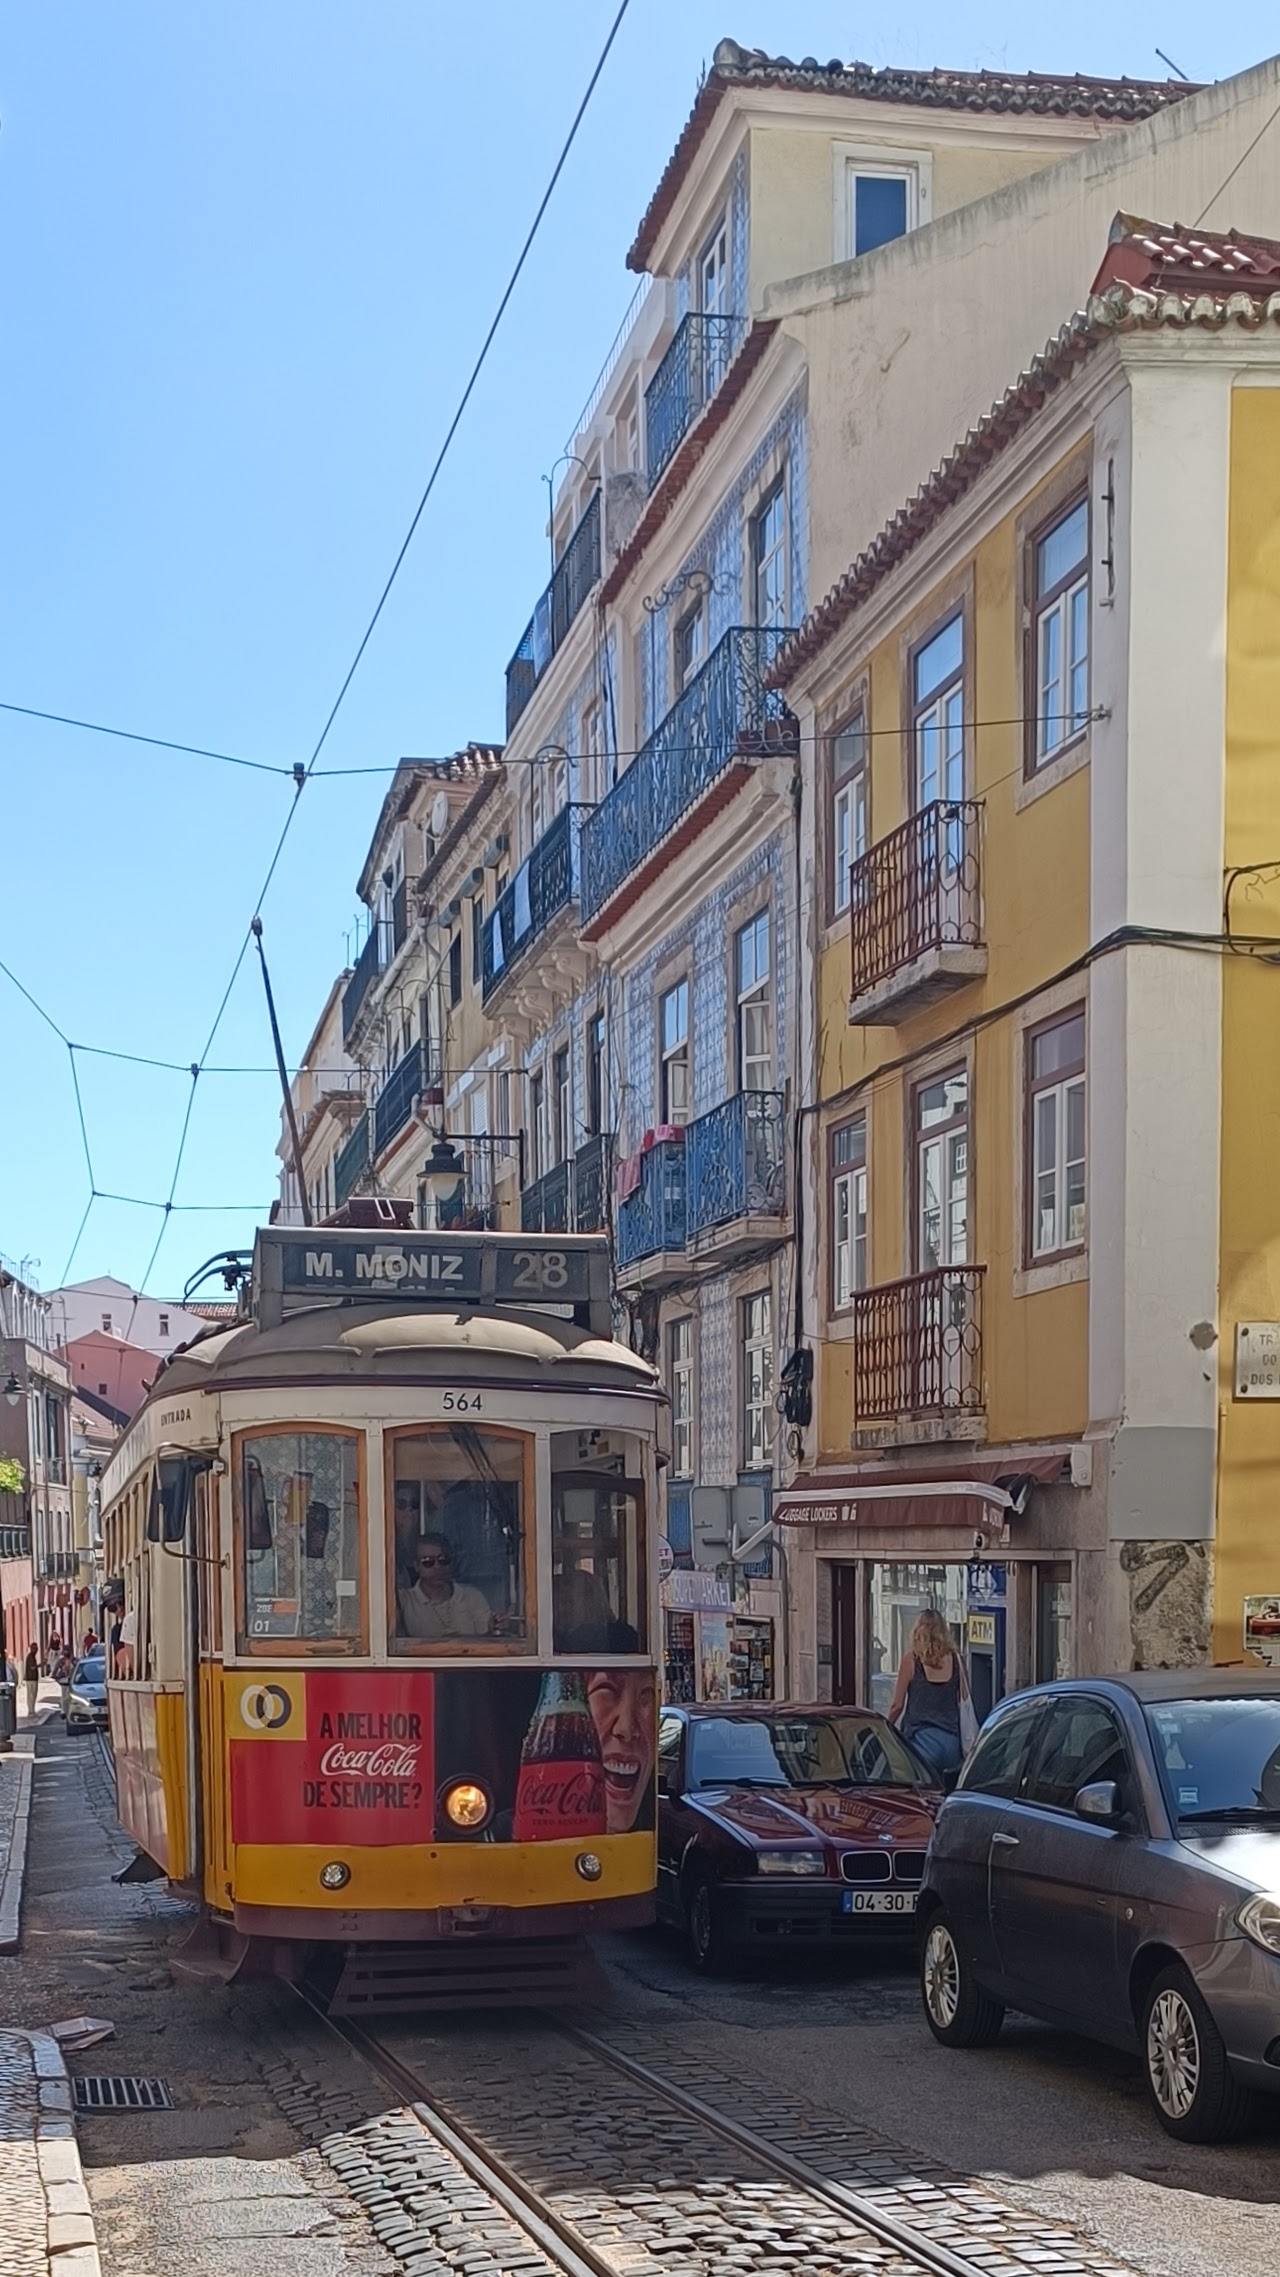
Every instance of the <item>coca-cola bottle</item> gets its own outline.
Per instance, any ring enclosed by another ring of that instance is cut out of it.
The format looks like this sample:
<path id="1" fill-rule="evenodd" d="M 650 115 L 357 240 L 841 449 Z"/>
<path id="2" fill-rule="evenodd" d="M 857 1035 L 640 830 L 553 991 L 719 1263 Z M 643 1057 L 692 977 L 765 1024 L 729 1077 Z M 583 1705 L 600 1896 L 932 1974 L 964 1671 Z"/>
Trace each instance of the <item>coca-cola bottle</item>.
<path id="1" fill-rule="evenodd" d="M 517 1842 L 602 1836 L 606 1828 L 604 1776 L 599 1747 L 581 1676 L 571 1671 L 547 1671 L 543 1677 L 537 1704 L 523 1743 L 514 1812 L 513 1837 Z"/>

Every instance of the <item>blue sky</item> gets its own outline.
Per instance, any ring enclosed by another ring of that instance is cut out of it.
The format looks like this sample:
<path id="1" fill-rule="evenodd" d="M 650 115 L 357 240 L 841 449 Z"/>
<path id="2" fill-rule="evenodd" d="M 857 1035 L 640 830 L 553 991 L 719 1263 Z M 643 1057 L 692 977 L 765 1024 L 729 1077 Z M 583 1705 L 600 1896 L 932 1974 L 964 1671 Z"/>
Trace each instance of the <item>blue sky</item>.
<path id="1" fill-rule="evenodd" d="M 309 755 L 376 599 L 617 3 L 613 0 L 444 10 L 403 0 L 225 0 L 203 10 L 160 0 L 10 0 L 0 81 L 0 283 L 5 317 L 0 698 L 292 766 Z M 625 249 L 720 36 L 798 56 L 1163 76 L 1156 42 L 1192 77 L 1221 78 L 1268 53 L 1275 24 L 1255 0 L 1212 17 L 1183 0 L 1081 1 L 1061 19 L 953 0 L 861 25 L 848 5 L 634 0 L 498 341 L 393 595 L 326 749 L 324 765 L 376 767 L 501 733 L 503 669 L 546 574 L 545 486 L 630 296 Z M 0 953 L 73 1040 L 187 1064 L 200 1054 L 293 791 L 286 781 L 0 714 L 3 835 Z M 0 1248 L 56 1286 L 86 1203 L 88 1180 L 66 1049 L 0 976 L 5 1111 L 0 1126 Z M 309 786 L 263 914 L 287 1052 L 302 1049 L 354 927 L 354 885 L 384 784 L 374 778 Z M 173 1295 L 205 1255 L 249 1236 L 274 1194 L 279 1091 L 269 1074 L 202 1075 L 176 1200 L 151 1287 Z M 154 1200 L 167 1195 L 191 1084 L 186 1076 L 85 1057 L 78 1062 L 96 1186 Z M 99 1200 L 82 1237 L 74 1272 L 141 1276 L 161 1222 L 154 1212 Z M 265 1069 L 270 1047 L 256 963 L 244 967 L 212 1055 L 214 1067 Z"/>

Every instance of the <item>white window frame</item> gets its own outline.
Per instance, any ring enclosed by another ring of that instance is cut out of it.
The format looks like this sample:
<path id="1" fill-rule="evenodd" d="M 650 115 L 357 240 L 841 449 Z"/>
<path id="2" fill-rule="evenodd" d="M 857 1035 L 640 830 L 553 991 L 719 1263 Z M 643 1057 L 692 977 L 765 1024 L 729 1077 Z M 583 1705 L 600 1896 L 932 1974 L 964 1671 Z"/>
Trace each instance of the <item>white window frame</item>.
<path id="1" fill-rule="evenodd" d="M 671 1071 L 676 1067 L 682 1068 L 685 1097 L 683 1122 L 688 1122 L 692 1099 L 692 1076 L 690 1038 L 691 989 L 688 975 L 673 980 L 668 987 L 660 992 L 658 1003 L 659 1083 L 659 1120 L 675 1127 L 680 1119 L 670 1114 L 671 1094 Z M 666 1028 L 666 1005 L 683 993 L 683 1031 L 668 1045 Z"/>
<path id="2" fill-rule="evenodd" d="M 866 742 L 867 733 L 865 709 L 858 708 L 831 737 L 831 809 L 830 888 L 832 917 L 841 917 L 852 905 L 851 873 L 853 864 L 869 850 L 869 771 Z M 838 748 L 843 739 L 858 730 L 861 734 L 861 757 L 841 775 L 838 771 Z"/>
<path id="3" fill-rule="evenodd" d="M 696 1476 L 696 1352 L 693 1315 L 677 1316 L 667 1324 L 668 1389 L 671 1402 L 672 1439 L 671 1476 L 683 1480 Z"/>
<path id="4" fill-rule="evenodd" d="M 852 177 L 862 174 L 907 179 L 907 232 L 923 226 L 933 219 L 933 153 L 926 149 L 841 141 L 833 144 L 833 255 L 837 264 L 857 257 L 854 250 Z"/>
<path id="5" fill-rule="evenodd" d="M 708 626 L 705 600 L 700 598 L 677 620 L 673 635 L 673 679 L 675 696 L 682 694 L 706 662 L 709 651 L 707 638 Z"/>
<path id="6" fill-rule="evenodd" d="M 1088 492 L 1076 497 L 1031 535 L 1031 579 L 1033 590 L 1033 619 L 1032 636 L 1035 709 L 1032 773 L 1053 763 L 1088 731 L 1090 675 L 1091 542 Z M 1041 546 L 1083 507 L 1085 522 L 1085 539 L 1082 566 L 1069 583 L 1061 583 L 1044 604 L 1039 597 L 1039 556 Z M 1046 669 L 1046 636 L 1052 626 L 1057 628 L 1060 663 L 1056 681 L 1060 693 L 1049 710 L 1050 681 Z M 1084 672 L 1083 704 L 1077 711 L 1070 687 L 1078 671 Z M 1072 636 L 1077 626 L 1083 633 L 1082 653 L 1072 653 Z"/>
<path id="7" fill-rule="evenodd" d="M 854 1295 L 867 1287 L 869 1232 L 868 1208 L 867 1131 L 865 1115 L 839 1126 L 831 1132 L 832 1310 L 845 1311 L 851 1306 Z M 861 1132 L 862 1158 L 842 1167 L 836 1160 L 836 1143 L 845 1132 Z"/>
<path id="8" fill-rule="evenodd" d="M 774 1089 L 775 1051 L 773 1007 L 772 934 L 770 911 L 767 905 L 754 912 L 734 933 L 733 944 L 737 1042 L 737 1090 L 767 1092 Z M 759 1010 L 763 1014 L 764 1050 L 748 1049 L 751 1015 Z M 749 940 L 752 945 L 750 971 L 744 971 L 744 958 Z M 761 965 L 758 944 L 763 939 L 764 959 Z"/>
<path id="9" fill-rule="evenodd" d="M 550 1056 L 550 1099 L 551 1147 L 554 1167 L 566 1162 L 574 1151 L 572 1053 L 568 1044 L 556 1047 Z"/>
<path id="10" fill-rule="evenodd" d="M 1027 1218 L 1026 1263 L 1033 1268 L 1084 1250 L 1087 1244 L 1088 1166 L 1087 1022 L 1082 1004 L 1040 1021 L 1025 1034 L 1025 1058 Z M 1037 1079 L 1034 1074 L 1034 1049 L 1040 1037 L 1079 1018 L 1084 1038 L 1081 1067 Z M 1069 1172 L 1078 1165 L 1083 1192 L 1080 1230 L 1072 1235 L 1067 1224 Z M 1068 1153 L 1072 1098 L 1079 1100 L 1082 1150 L 1077 1156 Z M 1049 1236 L 1042 1239 L 1042 1181 L 1052 1181 Z M 1050 1108 L 1051 1160 L 1042 1149 L 1046 1126 L 1041 1109 Z"/>
<path id="11" fill-rule="evenodd" d="M 933 803 L 956 804 L 966 799 L 968 773 L 965 701 L 968 667 L 968 629 L 964 607 L 957 607 L 949 612 L 912 646 L 910 657 L 912 719 L 914 812 L 921 812 Z M 934 642 L 958 623 L 960 630 L 960 660 L 953 672 L 924 695 L 917 696 L 918 663 Z"/>
<path id="12" fill-rule="evenodd" d="M 789 604 L 790 504 L 785 467 L 776 480 L 768 485 L 750 515 L 748 530 L 748 547 L 751 600 L 750 623 L 762 629 L 785 626 L 788 620 Z M 765 568 L 775 562 L 781 566 L 781 583 L 778 598 L 778 614 L 761 614 L 762 586 Z M 779 539 L 767 552 L 761 550 L 760 535 L 764 517 L 777 502 L 781 508 Z"/>
<path id="13" fill-rule="evenodd" d="M 714 316 L 729 315 L 731 252 L 728 209 L 724 208 L 703 241 L 696 263 L 697 313 Z M 707 288 L 709 272 L 714 278 L 714 294 L 708 299 Z"/>
<path id="14" fill-rule="evenodd" d="M 771 1290 L 765 1288 L 740 1299 L 739 1329 L 740 1333 L 742 1468 L 746 1471 L 764 1469 L 772 1463 L 774 1436 L 774 1355 Z"/>

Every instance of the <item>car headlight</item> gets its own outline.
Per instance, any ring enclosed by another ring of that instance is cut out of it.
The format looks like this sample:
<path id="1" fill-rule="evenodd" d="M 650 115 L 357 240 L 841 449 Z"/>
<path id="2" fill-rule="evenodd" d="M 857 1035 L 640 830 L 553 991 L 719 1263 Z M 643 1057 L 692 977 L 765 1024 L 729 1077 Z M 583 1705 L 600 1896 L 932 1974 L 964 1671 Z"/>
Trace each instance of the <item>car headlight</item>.
<path id="1" fill-rule="evenodd" d="M 1253 1942 L 1274 1954 L 1280 1955 L 1280 1902 L 1264 1894 L 1257 1894 L 1243 1903 L 1237 1911 L 1235 1918 L 1238 1926 Z"/>
<path id="2" fill-rule="evenodd" d="M 756 1853 L 756 1872 L 766 1875 L 822 1876 L 825 1872 L 825 1855 L 819 1849 L 762 1849 Z"/>

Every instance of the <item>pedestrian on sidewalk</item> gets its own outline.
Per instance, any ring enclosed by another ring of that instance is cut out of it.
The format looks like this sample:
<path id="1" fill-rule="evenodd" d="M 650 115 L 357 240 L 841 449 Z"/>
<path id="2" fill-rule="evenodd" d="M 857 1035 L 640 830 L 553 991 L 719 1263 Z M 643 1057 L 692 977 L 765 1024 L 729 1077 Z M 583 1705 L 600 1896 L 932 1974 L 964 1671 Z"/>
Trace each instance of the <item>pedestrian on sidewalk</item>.
<path id="1" fill-rule="evenodd" d="M 967 1673 L 946 1621 L 933 1609 L 922 1611 L 913 1628 L 908 1650 L 902 1658 L 887 1715 L 932 1770 L 941 1775 L 957 1771 L 977 1730 Z"/>
<path id="2" fill-rule="evenodd" d="M 39 1658 L 34 1642 L 29 1648 L 24 1665 L 24 1680 L 27 1718 L 33 1721 L 36 1715 L 40 1676 Z"/>

